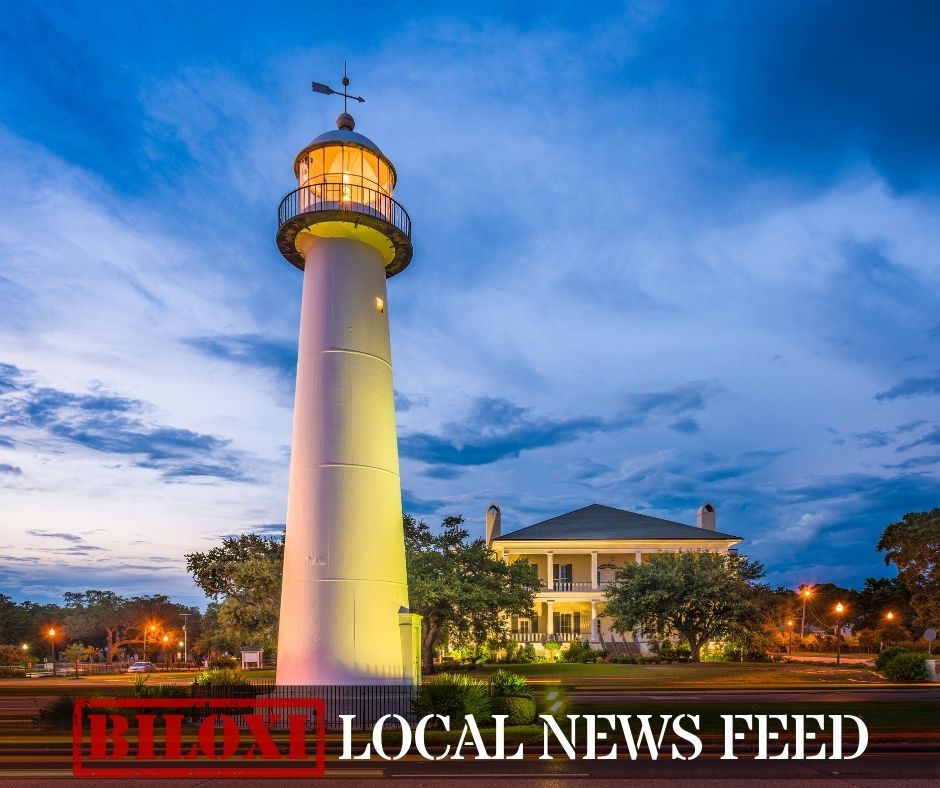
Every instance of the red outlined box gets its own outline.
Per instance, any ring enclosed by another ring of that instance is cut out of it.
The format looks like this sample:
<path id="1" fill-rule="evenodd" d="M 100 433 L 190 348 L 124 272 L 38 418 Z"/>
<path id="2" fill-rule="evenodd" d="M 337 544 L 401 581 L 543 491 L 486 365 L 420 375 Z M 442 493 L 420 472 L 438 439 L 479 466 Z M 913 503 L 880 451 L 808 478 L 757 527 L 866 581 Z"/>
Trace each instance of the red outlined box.
<path id="1" fill-rule="evenodd" d="M 325 704 L 322 698 L 164 698 L 142 699 L 110 698 L 79 698 L 75 700 L 73 715 L 73 774 L 77 777 L 116 778 L 149 777 L 240 777 L 299 778 L 322 777 L 325 772 Z M 188 766 L 181 760 L 174 760 L 164 767 L 132 765 L 132 758 L 128 758 L 125 765 L 88 767 L 83 762 L 83 712 L 93 709 L 169 709 L 177 710 L 196 707 L 221 714 L 236 708 L 268 711 L 302 709 L 315 712 L 315 762 L 310 766 L 285 767 L 275 765 L 277 761 L 269 760 L 270 766 L 247 765 L 258 763 L 258 758 L 248 761 L 241 759 L 225 764 L 218 762 L 208 765 L 206 760 Z"/>

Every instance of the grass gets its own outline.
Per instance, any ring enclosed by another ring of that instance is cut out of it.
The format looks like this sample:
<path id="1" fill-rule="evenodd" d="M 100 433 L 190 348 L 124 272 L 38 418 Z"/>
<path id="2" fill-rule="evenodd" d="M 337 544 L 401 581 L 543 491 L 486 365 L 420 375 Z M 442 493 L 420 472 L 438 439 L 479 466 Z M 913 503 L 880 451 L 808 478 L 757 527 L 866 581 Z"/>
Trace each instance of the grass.
<path id="1" fill-rule="evenodd" d="M 885 680 L 867 666 L 853 665 L 809 665 L 798 663 L 734 663 L 711 662 L 696 664 L 639 665 L 604 663 L 540 663 L 480 666 L 474 673 L 484 680 L 501 667 L 527 677 L 533 683 L 560 683 L 566 686 L 593 684 L 642 689 L 695 689 L 705 687 L 730 689 L 777 688 L 838 684 L 856 686 L 864 684 L 885 684 Z"/>

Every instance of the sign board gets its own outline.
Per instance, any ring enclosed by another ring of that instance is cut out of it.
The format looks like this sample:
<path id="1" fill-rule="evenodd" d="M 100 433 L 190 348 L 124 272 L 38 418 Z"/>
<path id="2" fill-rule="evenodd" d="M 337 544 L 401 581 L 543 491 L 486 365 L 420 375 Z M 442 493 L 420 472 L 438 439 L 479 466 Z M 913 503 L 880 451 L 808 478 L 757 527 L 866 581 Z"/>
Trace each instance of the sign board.
<path id="1" fill-rule="evenodd" d="M 937 635 L 937 630 L 932 628 L 928 629 L 924 632 L 924 637 L 928 642 L 932 642 L 936 639 Z"/>

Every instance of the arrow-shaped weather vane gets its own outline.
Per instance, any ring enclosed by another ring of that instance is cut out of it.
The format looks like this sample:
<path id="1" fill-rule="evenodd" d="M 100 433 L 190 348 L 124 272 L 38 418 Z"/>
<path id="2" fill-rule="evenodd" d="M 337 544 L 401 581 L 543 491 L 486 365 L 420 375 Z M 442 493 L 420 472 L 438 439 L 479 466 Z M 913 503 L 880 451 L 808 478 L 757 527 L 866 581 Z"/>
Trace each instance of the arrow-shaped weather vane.
<path id="1" fill-rule="evenodd" d="M 350 95 L 345 90 L 351 82 L 346 74 L 346 64 L 344 61 L 344 74 L 342 81 L 344 88 L 342 92 L 336 91 L 327 85 L 316 82 L 312 82 L 312 91 L 327 95 L 342 95 L 344 98 L 344 114 L 347 110 L 347 103 L 349 98 L 362 103 L 366 100 L 363 97 Z"/>

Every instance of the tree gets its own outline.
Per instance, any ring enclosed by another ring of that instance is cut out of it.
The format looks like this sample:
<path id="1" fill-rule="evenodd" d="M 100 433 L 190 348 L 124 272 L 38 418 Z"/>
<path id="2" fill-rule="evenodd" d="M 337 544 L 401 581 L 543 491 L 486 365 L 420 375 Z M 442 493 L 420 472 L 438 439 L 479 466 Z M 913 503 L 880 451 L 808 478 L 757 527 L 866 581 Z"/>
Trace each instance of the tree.
<path id="1" fill-rule="evenodd" d="M 235 537 L 226 537 L 220 546 L 203 553 L 186 554 L 187 569 L 193 576 L 196 583 L 208 596 L 221 601 L 217 611 L 217 618 L 222 637 L 228 641 L 256 644 L 271 652 L 276 649 L 284 543 L 284 539 L 263 537 L 256 534 L 245 534 Z"/>
<path id="2" fill-rule="evenodd" d="M 145 628 L 156 627 L 148 633 L 148 647 L 155 651 L 161 647 L 159 638 L 170 633 L 175 643 L 182 626 L 181 613 L 185 612 L 198 617 L 198 610 L 174 603 L 164 595 L 141 596 L 130 598 L 120 596 L 110 591 L 88 590 L 84 592 L 68 592 L 64 594 L 65 602 L 64 614 L 69 632 L 76 636 L 103 641 L 109 665 L 126 646 L 143 646 Z"/>
<path id="3" fill-rule="evenodd" d="M 884 531 L 877 545 L 877 551 L 885 553 L 885 564 L 894 564 L 898 570 L 898 577 L 910 594 L 912 607 L 916 612 L 921 626 L 925 628 L 940 624 L 940 507 L 929 511 L 905 514 L 900 521 L 890 524 Z"/>
<path id="4" fill-rule="evenodd" d="M 634 631 L 638 628 L 662 638 L 676 633 L 690 644 L 692 661 L 699 662 L 702 647 L 707 641 L 734 635 L 745 617 L 754 611 L 754 585 L 763 575 L 763 565 L 740 556 L 706 552 L 657 553 L 641 564 L 628 564 L 617 573 L 615 582 L 606 591 L 607 602 L 606 615 L 613 617 L 613 627 L 619 632 Z"/>
<path id="5" fill-rule="evenodd" d="M 524 560 L 508 564 L 495 557 L 482 539 L 470 541 L 468 531 L 462 527 L 463 516 L 449 516 L 442 521 L 440 533 L 434 534 L 426 523 L 405 514 L 403 519 L 408 573 L 410 611 L 422 615 L 422 658 L 425 668 L 431 670 L 434 648 L 448 639 L 455 644 L 482 644 L 489 640 L 504 642 L 507 637 L 507 617 L 513 615 L 531 615 L 535 593 L 541 587 L 537 569 Z"/>
<path id="6" fill-rule="evenodd" d="M 877 629 L 887 621 L 895 621 L 910 630 L 916 614 L 910 604 L 910 594 L 899 578 L 873 578 L 869 577 L 856 597 L 855 603 L 856 609 L 855 624 L 857 628 Z M 890 612 L 891 618 L 886 618 Z"/>
<path id="7" fill-rule="evenodd" d="M 99 650 L 93 646 L 89 646 L 79 642 L 74 642 L 65 648 L 62 654 L 62 658 L 69 662 L 74 662 L 74 673 L 76 680 L 79 676 L 79 663 L 81 660 L 90 661 L 99 654 Z"/>

